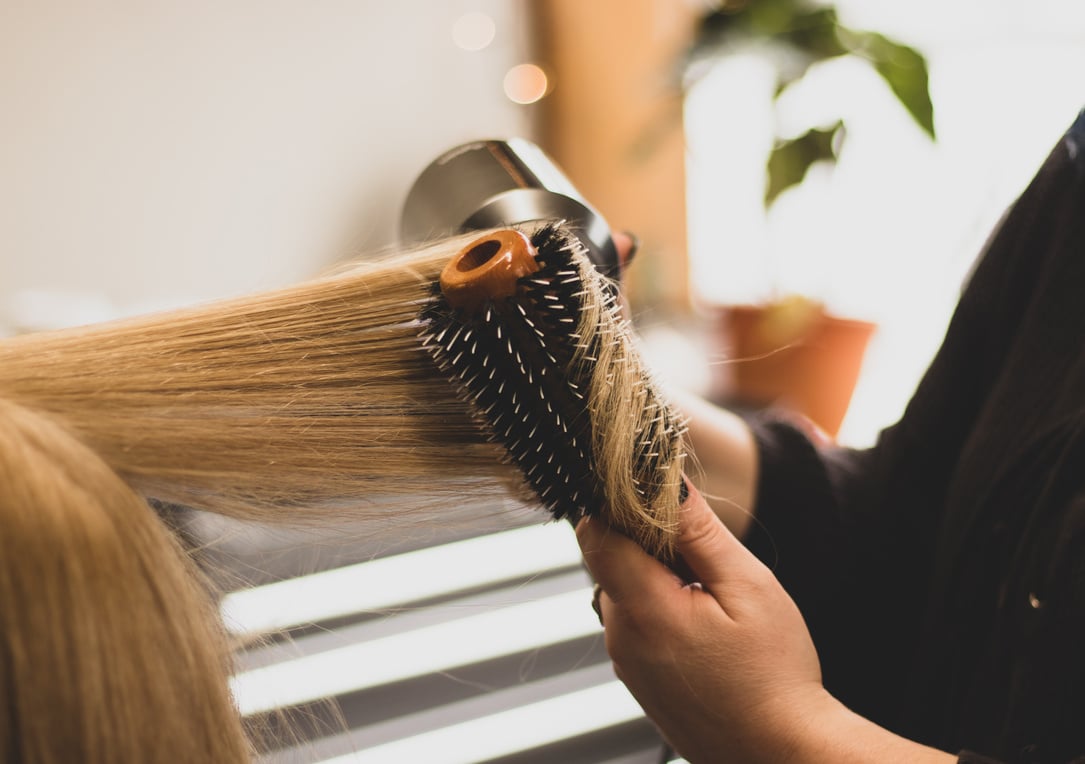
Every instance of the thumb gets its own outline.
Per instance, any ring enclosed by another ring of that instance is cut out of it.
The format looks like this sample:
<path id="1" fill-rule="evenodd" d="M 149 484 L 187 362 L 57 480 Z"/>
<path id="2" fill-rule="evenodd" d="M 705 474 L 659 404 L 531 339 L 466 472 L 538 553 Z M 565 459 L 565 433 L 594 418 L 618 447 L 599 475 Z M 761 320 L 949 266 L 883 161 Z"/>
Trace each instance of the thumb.
<path id="1" fill-rule="evenodd" d="M 677 551 L 692 577 L 697 582 L 714 597 L 727 612 L 731 611 L 730 605 L 737 607 L 741 593 L 772 574 L 726 527 L 709 506 L 701 494 L 687 480 L 690 496 L 681 511 L 679 535 L 676 544 Z"/>

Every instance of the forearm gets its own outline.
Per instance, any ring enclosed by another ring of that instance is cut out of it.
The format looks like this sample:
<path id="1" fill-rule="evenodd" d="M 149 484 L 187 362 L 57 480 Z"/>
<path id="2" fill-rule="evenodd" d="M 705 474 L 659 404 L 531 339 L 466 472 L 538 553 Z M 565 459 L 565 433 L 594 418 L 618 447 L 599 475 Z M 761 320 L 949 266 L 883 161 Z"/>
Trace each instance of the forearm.
<path id="1" fill-rule="evenodd" d="M 693 457 L 692 463 L 687 470 L 709 502 L 714 512 L 735 535 L 742 538 L 752 521 L 756 496 L 757 474 L 757 448 L 750 429 L 740 417 L 685 391 L 670 390 L 667 395 L 689 420 L 688 438 Z"/>
<path id="2" fill-rule="evenodd" d="M 743 741 L 727 737 L 716 742 L 708 737 L 698 740 L 691 751 L 679 751 L 693 764 L 720 760 L 719 750 L 727 750 L 727 760 L 747 764 L 773 764 L 784 761 L 794 764 L 821 764 L 828 762 L 835 764 L 957 764 L 959 757 L 901 737 L 850 711 L 826 692 L 822 691 L 823 702 L 804 708 L 790 708 L 785 711 L 789 721 L 752 730 Z"/>

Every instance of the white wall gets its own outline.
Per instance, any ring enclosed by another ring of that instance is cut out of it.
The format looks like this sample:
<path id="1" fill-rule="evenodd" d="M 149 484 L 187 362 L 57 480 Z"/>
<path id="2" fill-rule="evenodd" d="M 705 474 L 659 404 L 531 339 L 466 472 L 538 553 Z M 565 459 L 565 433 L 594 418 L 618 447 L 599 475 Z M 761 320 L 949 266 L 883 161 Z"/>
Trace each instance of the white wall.
<path id="1" fill-rule="evenodd" d="M 416 173 L 440 151 L 464 140 L 512 134 L 530 135 L 529 107 L 513 105 L 502 93 L 503 72 L 526 58 L 523 3 L 498 0 L 325 0 L 315 3 L 238 0 L 63 2 L 59 0 L 0 0 L 0 332 L 80 322 L 271 287 L 306 278 L 341 258 L 383 246 L 393 239 L 400 201 Z M 495 41 L 482 51 L 463 50 L 453 42 L 453 23 L 468 11 L 486 11 L 495 22 Z"/>

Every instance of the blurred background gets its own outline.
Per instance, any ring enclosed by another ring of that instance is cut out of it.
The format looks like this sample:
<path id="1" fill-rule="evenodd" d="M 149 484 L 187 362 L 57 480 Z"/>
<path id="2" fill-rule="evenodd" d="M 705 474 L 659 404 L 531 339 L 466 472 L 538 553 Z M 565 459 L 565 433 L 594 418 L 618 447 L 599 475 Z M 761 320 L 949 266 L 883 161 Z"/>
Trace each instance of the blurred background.
<path id="1" fill-rule="evenodd" d="M 649 357 L 663 378 L 732 405 L 794 405 L 847 445 L 865 445 L 897 418 L 941 337 L 961 284 L 987 235 L 1084 104 L 1075 73 L 1085 69 L 1085 7 L 1072 0 L 917 0 L 699 2 L 683 0 L 335 0 L 317 3 L 0 0 L 0 335 L 85 323 L 285 285 L 318 274 L 337 263 L 395 248 L 399 209 L 410 183 L 430 160 L 452 145 L 480 138 L 522 136 L 539 143 L 616 229 L 635 232 L 643 243 L 626 285 Z M 486 541 L 553 552 L 527 570 L 467 547 L 454 562 L 388 556 L 411 551 L 388 543 L 328 552 L 331 541 L 234 530 L 220 550 L 269 580 L 306 574 L 298 591 L 248 589 L 229 602 L 241 633 L 284 628 L 294 639 L 250 658 L 238 697 L 264 723 L 271 708 L 296 706 L 317 723 L 271 758 L 286 761 L 330 760 L 362 749 L 365 761 L 657 761 L 655 734 L 609 675 L 570 539 L 560 528 L 545 539 Z M 441 590 L 403 591 L 378 602 L 358 602 L 359 586 L 391 591 L 390 578 L 482 558 L 493 565 Z M 361 677 L 268 701 L 322 671 L 304 658 L 322 655 L 333 676 L 349 661 Z M 453 632 L 424 630 L 540 601 L 557 608 Z M 365 666 L 395 663 L 386 653 L 334 653 L 367 645 L 408 651 L 404 670 L 366 679 Z M 511 638 L 530 617 L 569 627 L 524 643 Z M 293 600 L 315 602 L 316 592 L 340 596 L 328 607 L 266 620 Z M 479 644 L 492 651 L 438 656 L 451 643 Z M 336 696 L 343 710 L 319 715 L 312 703 Z M 497 532 L 538 532 L 520 515 Z M 435 532 L 406 546 L 421 548 L 448 539 Z M 284 666 L 282 675 L 252 673 L 267 666 Z M 360 579 L 320 579 L 344 570 Z"/>

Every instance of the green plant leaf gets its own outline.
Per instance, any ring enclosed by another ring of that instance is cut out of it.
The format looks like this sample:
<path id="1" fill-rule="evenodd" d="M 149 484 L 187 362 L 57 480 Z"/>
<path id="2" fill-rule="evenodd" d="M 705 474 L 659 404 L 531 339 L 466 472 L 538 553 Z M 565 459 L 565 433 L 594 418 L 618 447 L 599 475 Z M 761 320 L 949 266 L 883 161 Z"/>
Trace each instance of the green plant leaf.
<path id="1" fill-rule="evenodd" d="M 913 48 L 890 39 L 881 34 L 873 32 L 858 32 L 840 29 L 840 37 L 851 53 L 866 58 L 886 82 L 899 101 L 931 139 L 935 138 L 933 111 L 929 90 L 929 75 L 926 59 Z"/>
<path id="2" fill-rule="evenodd" d="M 787 27 L 779 32 L 779 38 L 800 51 L 815 62 L 845 54 L 848 50 L 839 39 L 836 33 L 838 26 L 836 11 L 830 7 L 822 7 L 795 13 Z"/>
<path id="3" fill-rule="evenodd" d="M 749 32 L 758 37 L 763 38 L 786 34 L 796 27 L 796 21 L 810 14 L 815 6 L 807 0 L 752 0 L 743 6 L 740 12 L 745 18 Z"/>
<path id="4" fill-rule="evenodd" d="M 776 35 L 775 39 L 795 54 L 779 61 L 776 69 L 777 81 L 773 96 L 775 100 L 792 84 L 801 80 L 812 64 L 844 55 L 849 52 L 836 35 L 837 23 L 835 10 L 829 7 L 798 12 L 790 19 L 788 28 Z"/>
<path id="5" fill-rule="evenodd" d="M 686 63 L 702 59 L 724 55 L 735 46 L 745 41 L 773 42 L 786 45 L 813 61 L 834 57 L 849 52 L 837 37 L 838 20 L 835 9 L 815 4 L 806 0 L 736 0 L 723 3 L 700 18 L 696 32 L 686 58 Z"/>
<path id="6" fill-rule="evenodd" d="M 767 165 L 767 182 L 765 196 L 765 207 L 770 206 L 783 191 L 802 182 L 811 166 L 820 161 L 836 162 L 840 141 L 843 137 L 844 125 L 842 120 L 827 128 L 814 128 L 793 139 L 778 141 L 772 150 Z"/>

